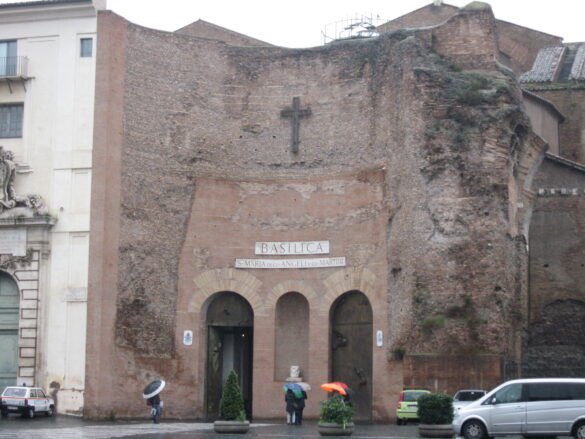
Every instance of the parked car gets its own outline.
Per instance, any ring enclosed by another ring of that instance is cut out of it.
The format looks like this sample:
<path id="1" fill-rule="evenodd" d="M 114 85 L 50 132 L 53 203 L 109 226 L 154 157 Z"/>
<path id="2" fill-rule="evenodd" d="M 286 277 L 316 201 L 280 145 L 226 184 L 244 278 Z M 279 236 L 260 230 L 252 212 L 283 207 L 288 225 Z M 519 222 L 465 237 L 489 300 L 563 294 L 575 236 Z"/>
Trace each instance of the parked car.
<path id="1" fill-rule="evenodd" d="M 486 395 L 487 392 L 484 390 L 460 390 L 453 396 L 453 403 L 454 413 L 456 413 L 458 409 L 465 406 L 478 399 Z"/>
<path id="2" fill-rule="evenodd" d="M 36 414 L 43 413 L 47 416 L 52 416 L 54 412 L 55 408 L 54 400 L 46 396 L 42 388 L 36 387 L 23 387 L 6 387 L 0 398 L 0 412 L 3 417 L 7 417 L 9 413 L 19 413 L 28 418 L 33 418 Z"/>
<path id="3" fill-rule="evenodd" d="M 525 379 L 509 381 L 499 386 L 481 398 L 458 410 L 454 415 L 453 426 L 454 433 L 468 439 L 485 439 L 496 436 L 513 435 L 522 435 L 526 437 L 543 436 L 573 436 L 577 439 L 585 439 L 585 379 L 565 379 L 546 378 L 542 379 Z"/>
<path id="4" fill-rule="evenodd" d="M 418 416 L 417 412 L 418 406 L 417 399 L 424 394 L 432 393 L 428 390 L 424 389 L 406 389 L 400 392 L 398 406 L 396 412 L 396 423 L 399 425 L 406 424 L 410 420 L 417 420 Z"/>

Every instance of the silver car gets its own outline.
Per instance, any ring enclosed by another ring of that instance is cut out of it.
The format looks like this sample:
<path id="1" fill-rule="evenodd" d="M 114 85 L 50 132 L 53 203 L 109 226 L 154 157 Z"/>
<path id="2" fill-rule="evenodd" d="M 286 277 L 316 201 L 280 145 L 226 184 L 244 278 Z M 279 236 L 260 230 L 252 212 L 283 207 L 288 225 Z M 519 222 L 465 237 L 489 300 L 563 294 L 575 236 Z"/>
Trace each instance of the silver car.
<path id="1" fill-rule="evenodd" d="M 509 381 L 496 388 L 483 397 L 458 410 L 453 418 L 453 429 L 455 434 L 463 436 L 467 439 L 485 439 L 489 437 L 509 435 L 538 436 L 573 436 L 577 439 L 585 439 L 585 379 L 562 379 L 549 378 L 545 379 L 525 379 Z"/>
<path id="2" fill-rule="evenodd" d="M 487 394 L 486 390 L 460 390 L 453 396 L 453 404 L 454 412 L 465 406 L 470 404 L 471 402 L 475 401 Z"/>

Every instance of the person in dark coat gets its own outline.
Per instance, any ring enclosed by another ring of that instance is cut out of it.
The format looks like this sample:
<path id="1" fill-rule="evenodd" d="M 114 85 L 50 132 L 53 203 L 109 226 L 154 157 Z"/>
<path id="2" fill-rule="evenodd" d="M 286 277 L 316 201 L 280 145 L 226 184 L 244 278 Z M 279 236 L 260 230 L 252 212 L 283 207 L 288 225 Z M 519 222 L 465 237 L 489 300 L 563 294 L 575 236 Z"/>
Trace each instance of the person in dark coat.
<path id="1" fill-rule="evenodd" d="M 348 391 L 344 396 L 343 394 L 343 400 L 346 405 L 351 406 L 352 404 L 350 399 L 350 395 Z"/>
<path id="2" fill-rule="evenodd" d="M 305 407 L 305 400 L 307 399 L 307 395 L 305 391 L 303 389 L 301 397 L 295 397 L 296 408 L 295 413 L 295 424 L 297 425 L 301 425 L 302 423 L 303 411 Z"/>
<path id="3" fill-rule="evenodd" d="M 160 397 L 157 393 L 157 395 L 147 399 L 147 405 L 152 407 L 151 410 L 151 418 L 153 422 L 153 423 L 158 424 L 159 422 L 161 404 Z"/>
<path id="4" fill-rule="evenodd" d="M 295 422 L 295 405 L 296 407 L 295 400 L 295 396 L 292 390 L 291 389 L 287 389 L 285 396 L 286 409 L 287 417 L 287 423 L 288 425 L 296 423 Z"/>

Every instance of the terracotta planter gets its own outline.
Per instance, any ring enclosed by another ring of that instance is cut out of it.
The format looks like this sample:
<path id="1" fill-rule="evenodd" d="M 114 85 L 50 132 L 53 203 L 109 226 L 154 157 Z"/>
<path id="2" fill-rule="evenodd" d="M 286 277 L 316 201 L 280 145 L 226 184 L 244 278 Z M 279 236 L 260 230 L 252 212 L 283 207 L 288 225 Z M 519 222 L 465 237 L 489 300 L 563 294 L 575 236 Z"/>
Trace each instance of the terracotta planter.
<path id="1" fill-rule="evenodd" d="M 249 432 L 250 422 L 248 421 L 225 421 L 219 420 L 214 422 L 214 432 L 221 434 L 243 434 Z"/>
<path id="2" fill-rule="evenodd" d="M 354 423 L 347 423 L 344 429 L 343 425 L 335 423 L 326 423 L 318 422 L 318 431 L 321 435 L 326 436 L 348 436 L 353 434 L 354 428 Z"/>
<path id="3" fill-rule="evenodd" d="M 452 424 L 437 424 L 439 425 L 431 424 L 419 424 L 419 436 L 427 438 L 449 438 L 453 437 L 454 433 L 453 429 Z"/>

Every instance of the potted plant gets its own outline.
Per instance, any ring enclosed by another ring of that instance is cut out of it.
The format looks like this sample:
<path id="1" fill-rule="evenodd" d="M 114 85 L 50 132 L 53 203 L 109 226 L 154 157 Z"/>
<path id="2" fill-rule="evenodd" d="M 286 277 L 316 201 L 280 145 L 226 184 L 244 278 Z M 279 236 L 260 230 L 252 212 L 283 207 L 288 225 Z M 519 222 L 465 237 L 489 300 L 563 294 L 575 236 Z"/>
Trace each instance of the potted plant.
<path id="1" fill-rule="evenodd" d="M 419 397 L 417 413 L 420 420 L 419 429 L 419 436 L 426 437 L 451 438 L 454 434 L 452 426 L 453 416 L 453 401 L 451 396 L 446 394 L 426 394 Z"/>
<path id="2" fill-rule="evenodd" d="M 247 433 L 249 429 L 249 422 L 246 418 L 243 399 L 238 382 L 237 374 L 232 370 L 228 375 L 226 382 L 224 386 L 220 403 L 220 420 L 214 421 L 214 429 L 216 433 L 226 434 L 238 434 Z"/>
<path id="3" fill-rule="evenodd" d="M 340 395 L 334 395 L 325 401 L 321 401 L 320 416 L 318 426 L 318 430 L 321 435 L 328 436 L 334 436 L 351 435 L 354 429 L 353 418 L 354 411 L 352 406 L 344 401 Z"/>

